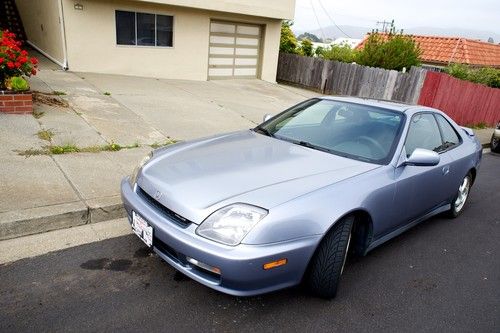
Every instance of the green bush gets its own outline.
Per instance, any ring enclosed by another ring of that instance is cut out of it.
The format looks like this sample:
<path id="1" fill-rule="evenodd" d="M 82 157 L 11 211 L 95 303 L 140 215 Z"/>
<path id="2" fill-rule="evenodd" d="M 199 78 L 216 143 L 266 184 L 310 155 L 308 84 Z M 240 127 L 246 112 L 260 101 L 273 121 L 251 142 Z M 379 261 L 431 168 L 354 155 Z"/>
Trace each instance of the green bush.
<path id="1" fill-rule="evenodd" d="M 466 65 L 462 64 L 451 64 L 445 68 L 445 72 L 454 77 L 462 80 L 466 80 L 472 82 L 486 85 L 490 87 L 496 88 L 500 88 L 500 69 L 491 68 L 487 67 L 481 68 L 472 68 Z"/>
<path id="2" fill-rule="evenodd" d="M 344 62 L 351 63 L 357 61 L 357 50 L 352 49 L 348 44 L 344 44 L 340 45 L 332 45 L 326 48 L 318 48 L 315 53 L 320 57 L 329 60 Z"/>
<path id="3" fill-rule="evenodd" d="M 305 39 L 301 41 L 301 44 L 299 50 L 299 54 L 303 55 L 304 56 L 308 56 L 310 57 L 314 55 L 313 46 L 312 42 L 308 39 Z"/>

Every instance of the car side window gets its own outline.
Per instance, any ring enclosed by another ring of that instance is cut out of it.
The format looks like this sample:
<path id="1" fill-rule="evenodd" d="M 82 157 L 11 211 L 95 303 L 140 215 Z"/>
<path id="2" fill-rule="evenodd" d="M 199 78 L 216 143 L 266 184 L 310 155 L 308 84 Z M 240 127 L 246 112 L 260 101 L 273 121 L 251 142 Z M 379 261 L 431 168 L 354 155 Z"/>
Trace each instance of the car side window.
<path id="1" fill-rule="evenodd" d="M 435 114 L 436 118 L 442 133 L 443 139 L 443 150 L 445 150 L 457 145 L 460 143 L 460 140 L 457 133 L 456 132 L 449 122 L 442 116 L 438 114 Z"/>
<path id="2" fill-rule="evenodd" d="M 442 145 L 441 135 L 436 121 L 433 115 L 428 113 L 415 114 L 410 121 L 409 131 L 406 139 L 405 148 L 408 158 L 416 148 L 422 148 L 438 152 Z"/>

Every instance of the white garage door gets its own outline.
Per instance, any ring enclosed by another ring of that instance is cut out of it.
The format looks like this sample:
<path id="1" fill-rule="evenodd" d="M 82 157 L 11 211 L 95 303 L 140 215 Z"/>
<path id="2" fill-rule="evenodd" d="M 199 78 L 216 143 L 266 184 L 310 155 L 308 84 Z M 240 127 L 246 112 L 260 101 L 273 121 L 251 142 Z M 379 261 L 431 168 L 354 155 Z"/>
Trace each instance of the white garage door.
<path id="1" fill-rule="evenodd" d="M 259 61 L 259 52 L 261 40 L 261 27 L 257 25 L 244 24 L 227 22 L 211 21 L 210 26 L 209 60 L 208 79 L 235 78 L 256 78 L 258 75 Z"/>

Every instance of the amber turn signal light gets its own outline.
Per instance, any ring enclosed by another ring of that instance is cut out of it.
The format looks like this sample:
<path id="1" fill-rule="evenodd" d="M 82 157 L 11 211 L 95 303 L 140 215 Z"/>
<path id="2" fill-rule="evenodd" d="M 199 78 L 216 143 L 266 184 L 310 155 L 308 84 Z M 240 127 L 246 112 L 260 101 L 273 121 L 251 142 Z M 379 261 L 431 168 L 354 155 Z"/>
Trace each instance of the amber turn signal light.
<path id="1" fill-rule="evenodd" d="M 264 270 L 267 270 L 287 264 L 287 259 L 285 258 L 284 258 L 264 264 L 263 267 Z"/>

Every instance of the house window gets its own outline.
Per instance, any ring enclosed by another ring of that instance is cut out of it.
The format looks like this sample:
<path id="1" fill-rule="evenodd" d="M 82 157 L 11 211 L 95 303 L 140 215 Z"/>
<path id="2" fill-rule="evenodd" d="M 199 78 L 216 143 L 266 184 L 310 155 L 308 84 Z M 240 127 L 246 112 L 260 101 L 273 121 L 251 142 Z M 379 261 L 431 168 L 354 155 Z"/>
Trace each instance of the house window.
<path id="1" fill-rule="evenodd" d="M 171 47 L 173 44 L 173 16 L 161 15 L 123 11 L 117 11 L 115 12 L 116 22 L 116 39 L 118 45 L 160 46 L 167 47 Z"/>

